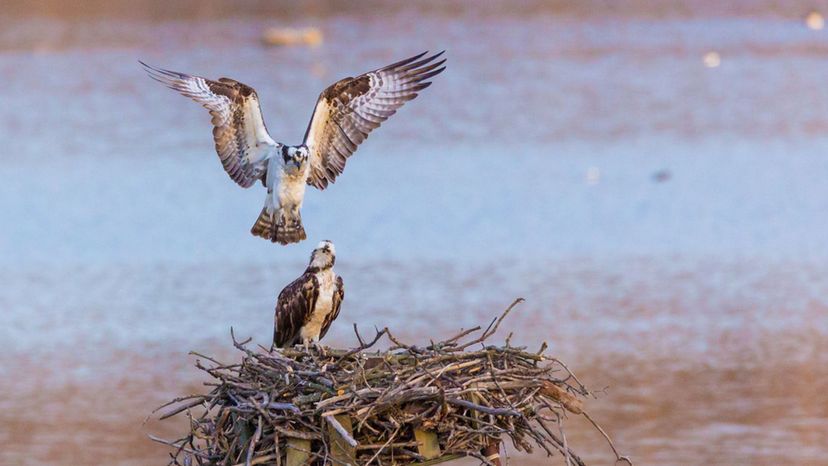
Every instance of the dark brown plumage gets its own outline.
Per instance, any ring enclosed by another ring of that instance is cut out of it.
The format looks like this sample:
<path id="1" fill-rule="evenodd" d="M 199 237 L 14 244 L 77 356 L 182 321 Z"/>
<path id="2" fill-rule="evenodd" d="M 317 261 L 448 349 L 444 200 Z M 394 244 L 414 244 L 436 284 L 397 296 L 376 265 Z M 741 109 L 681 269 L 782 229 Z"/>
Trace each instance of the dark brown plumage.
<path id="1" fill-rule="evenodd" d="M 304 144 L 311 149 L 311 168 L 307 183 L 319 189 L 324 189 L 342 173 L 348 157 L 352 155 L 373 129 L 378 127 L 408 101 L 414 99 L 420 91 L 432 85 L 429 79 L 444 71 L 444 60 L 435 61 L 443 52 L 424 58 L 427 52 L 423 53 L 356 77 L 349 77 L 336 82 L 321 93 L 305 135 Z"/>
<path id="2" fill-rule="evenodd" d="M 274 337 L 274 346 L 279 347 L 288 347 L 294 345 L 299 338 L 301 329 L 309 315 L 311 310 L 315 307 L 318 296 L 318 282 L 312 273 L 306 271 L 303 275 L 291 283 L 281 291 L 278 297 L 275 316 Z"/>
<path id="3" fill-rule="evenodd" d="M 325 336 L 331 325 L 339 314 L 344 295 L 344 281 L 332 271 L 335 260 L 332 242 L 323 241 L 313 252 L 310 264 L 301 276 L 285 287 L 279 294 L 276 304 L 273 343 L 275 347 L 289 347 L 299 343 L 307 343 L 302 336 L 303 330 L 309 323 L 311 328 L 307 329 L 305 339 L 318 341 Z M 330 292 L 330 308 L 316 309 L 326 285 L 334 287 L 326 289 Z M 326 313 L 318 327 L 318 335 L 313 334 L 317 327 L 313 327 L 312 319 L 314 311 Z M 321 282 L 328 279 L 327 283 Z"/>
<path id="4" fill-rule="evenodd" d="M 216 151 L 225 170 L 234 182 L 245 188 L 252 186 L 256 181 L 263 178 L 266 168 L 262 158 L 263 154 L 257 150 L 260 145 L 275 144 L 268 134 L 261 112 L 257 94 L 253 88 L 235 80 L 223 77 L 216 81 L 183 73 L 152 67 L 140 61 L 151 78 L 198 102 L 210 112 L 213 129 L 213 137 Z"/>

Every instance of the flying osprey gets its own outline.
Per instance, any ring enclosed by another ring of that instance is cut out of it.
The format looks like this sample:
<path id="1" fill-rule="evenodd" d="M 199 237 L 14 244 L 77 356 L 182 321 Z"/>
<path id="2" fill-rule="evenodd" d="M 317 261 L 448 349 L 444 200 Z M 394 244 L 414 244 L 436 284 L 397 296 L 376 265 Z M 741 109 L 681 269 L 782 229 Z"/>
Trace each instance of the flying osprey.
<path id="1" fill-rule="evenodd" d="M 273 343 L 275 347 L 290 347 L 297 343 L 303 343 L 306 347 L 312 344 L 316 345 L 327 332 L 332 322 L 338 316 L 344 295 L 344 287 L 342 278 L 336 275 L 333 269 L 335 261 L 335 248 L 331 241 L 321 241 L 312 253 L 310 262 L 303 275 L 285 287 L 279 294 L 276 306 Z"/>
<path id="2" fill-rule="evenodd" d="M 268 190 L 261 214 L 251 229 L 252 234 L 282 244 L 296 243 L 306 238 L 300 214 L 306 183 L 323 191 L 344 169 L 347 159 L 368 136 L 370 132 L 431 84 L 428 80 L 443 71 L 445 59 L 436 61 L 443 52 L 423 58 L 426 52 L 359 76 L 345 78 L 328 87 L 319 96 L 302 144 L 293 146 L 277 142 L 270 136 L 264 122 L 256 92 L 253 88 L 229 78 L 221 78 L 217 81 L 152 67 L 140 61 L 152 78 L 203 105 L 212 114 L 213 134 L 216 150 L 226 172 L 240 187 L 249 188 L 259 179 Z"/>

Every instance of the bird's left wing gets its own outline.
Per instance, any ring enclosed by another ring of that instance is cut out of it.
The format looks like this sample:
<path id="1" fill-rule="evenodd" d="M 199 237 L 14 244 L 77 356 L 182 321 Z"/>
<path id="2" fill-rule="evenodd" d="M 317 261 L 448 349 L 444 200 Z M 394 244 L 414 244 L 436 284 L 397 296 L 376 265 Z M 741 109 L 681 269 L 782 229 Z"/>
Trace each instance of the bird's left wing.
<path id="1" fill-rule="evenodd" d="M 216 150 L 226 172 L 239 185 L 246 188 L 252 186 L 266 171 L 266 158 L 278 144 L 270 137 L 265 126 L 256 92 L 253 88 L 230 78 L 221 78 L 217 81 L 173 71 L 152 67 L 140 61 L 150 77 L 185 96 L 194 100 L 206 108 L 212 116 L 213 134 Z"/>
<path id="2" fill-rule="evenodd" d="M 344 283 L 340 275 L 337 277 L 336 286 L 332 298 L 332 310 L 326 317 L 321 328 L 320 335 L 320 339 L 323 338 L 329 329 L 332 323 L 339 315 L 341 305 L 344 298 Z"/>
<path id="3" fill-rule="evenodd" d="M 305 273 L 299 278 L 285 287 L 279 295 L 277 302 L 274 332 L 274 343 L 276 347 L 283 347 L 295 344 L 299 338 L 301 329 L 315 307 L 318 296 L 318 284 L 315 276 L 310 273 Z"/>
<path id="4" fill-rule="evenodd" d="M 305 135 L 304 142 L 310 150 L 310 173 L 307 183 L 319 189 L 324 189 L 343 171 L 347 158 L 352 155 L 373 129 L 378 127 L 408 101 L 413 99 L 432 83 L 428 80 L 443 71 L 445 59 L 435 61 L 443 52 L 424 58 L 427 52 L 418 55 L 361 75 L 340 80 L 321 93 Z"/>

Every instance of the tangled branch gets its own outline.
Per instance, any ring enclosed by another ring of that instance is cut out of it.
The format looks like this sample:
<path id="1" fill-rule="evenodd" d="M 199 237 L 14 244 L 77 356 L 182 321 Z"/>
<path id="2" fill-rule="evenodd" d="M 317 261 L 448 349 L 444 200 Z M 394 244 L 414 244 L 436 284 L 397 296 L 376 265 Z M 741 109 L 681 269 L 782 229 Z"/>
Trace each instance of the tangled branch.
<path id="1" fill-rule="evenodd" d="M 227 465 L 286 464 L 288 452 L 298 448 L 290 439 L 304 439 L 310 447 L 301 450 L 316 465 L 343 464 L 334 453 L 330 430 L 336 431 L 359 465 L 407 464 L 426 461 L 413 434 L 415 430 L 435 433 L 442 459 L 470 456 L 479 458 L 483 464 L 494 464 L 481 452 L 507 437 L 518 451 L 530 452 L 539 447 L 549 456 L 559 454 L 567 464 L 585 465 L 578 455 L 568 447 L 561 423 L 567 413 L 589 417 L 583 410 L 583 400 L 589 393 L 563 363 L 540 352 L 531 352 L 519 347 L 485 345 L 509 313 L 522 299 L 517 300 L 476 337 L 479 327 L 461 332 L 445 340 L 420 347 L 401 342 L 386 327 L 367 340 L 353 326 L 359 346 L 349 350 L 293 348 L 255 351 L 233 337 L 234 346 L 243 353 L 241 363 L 226 365 L 200 354 L 210 365 L 197 361 L 195 365 L 214 379 L 210 393 L 179 398 L 159 408 L 161 420 L 186 412 L 190 422 L 189 432 L 178 440 L 151 439 L 174 447 L 169 465 Z M 393 345 L 388 351 L 370 351 L 385 336 Z M 338 421 L 348 419 L 347 427 Z"/>

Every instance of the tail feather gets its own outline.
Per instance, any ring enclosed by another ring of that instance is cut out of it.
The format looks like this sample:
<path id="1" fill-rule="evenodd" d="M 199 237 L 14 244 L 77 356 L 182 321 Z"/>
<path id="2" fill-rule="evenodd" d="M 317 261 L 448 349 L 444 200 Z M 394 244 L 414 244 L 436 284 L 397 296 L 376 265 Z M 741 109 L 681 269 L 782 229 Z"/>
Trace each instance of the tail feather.
<path id="1" fill-rule="evenodd" d="M 267 212 L 267 208 L 263 208 L 257 220 L 251 229 L 251 233 L 255 236 L 258 236 L 267 239 L 271 239 L 273 236 L 274 227 L 275 223 L 273 214 Z"/>
<path id="2" fill-rule="evenodd" d="M 285 214 L 281 209 L 270 213 L 265 206 L 262 210 L 257 220 L 251 229 L 252 234 L 282 245 L 299 242 L 306 239 L 306 234 L 301 221 L 301 216 L 298 212 L 294 215 Z"/>

